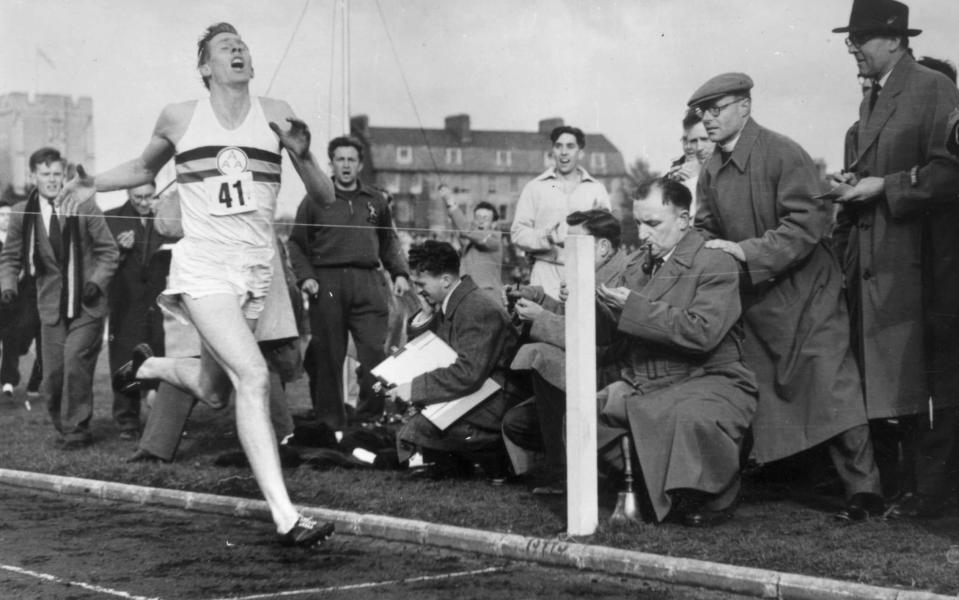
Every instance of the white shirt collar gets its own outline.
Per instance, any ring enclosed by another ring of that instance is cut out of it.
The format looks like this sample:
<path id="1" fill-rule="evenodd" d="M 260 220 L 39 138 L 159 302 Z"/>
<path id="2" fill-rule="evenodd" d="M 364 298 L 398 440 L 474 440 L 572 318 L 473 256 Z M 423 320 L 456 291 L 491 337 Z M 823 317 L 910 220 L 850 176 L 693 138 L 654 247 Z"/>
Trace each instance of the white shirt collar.
<path id="1" fill-rule="evenodd" d="M 447 310 L 448 304 L 453 293 L 458 286 L 463 282 L 461 278 L 450 290 L 444 299 L 441 305 L 441 309 L 445 317 L 446 313 L 447 315 Z"/>
<path id="2" fill-rule="evenodd" d="M 882 88 L 884 88 L 889 78 L 894 70 L 901 60 L 903 56 L 900 56 L 898 60 L 893 65 L 886 74 L 881 77 L 878 81 L 880 88 L 880 94 Z"/>
<path id="3" fill-rule="evenodd" d="M 53 211 L 50 201 L 42 196 L 39 196 L 39 203 L 41 216 L 46 230 L 49 233 L 51 219 Z"/>
<path id="4" fill-rule="evenodd" d="M 728 153 L 732 153 L 737 143 L 741 136 L 742 130 L 740 130 L 732 140 L 721 146 L 722 151 Z"/>
<path id="5" fill-rule="evenodd" d="M 560 175 L 556 172 L 555 167 L 550 167 L 536 179 L 545 180 L 553 178 L 560 178 Z M 581 165 L 576 167 L 580 174 L 582 182 L 594 182 L 596 181 Z"/>

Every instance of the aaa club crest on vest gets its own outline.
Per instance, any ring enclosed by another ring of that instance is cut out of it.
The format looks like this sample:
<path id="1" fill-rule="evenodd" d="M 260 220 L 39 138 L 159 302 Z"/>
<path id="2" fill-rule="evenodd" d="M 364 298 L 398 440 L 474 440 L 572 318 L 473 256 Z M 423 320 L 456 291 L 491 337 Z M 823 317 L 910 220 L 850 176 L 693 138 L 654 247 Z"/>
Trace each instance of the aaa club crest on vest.
<path id="1" fill-rule="evenodd" d="M 222 216 L 252 212 L 257 209 L 253 192 L 253 174 L 249 169 L 249 158 L 246 152 L 237 146 L 229 146 L 221 149 L 216 155 L 216 168 L 222 175 L 205 178 L 204 183 L 208 197 L 210 214 Z"/>
<path id="2" fill-rule="evenodd" d="M 238 175 L 243 172 L 248 170 L 249 163 L 249 159 L 247 155 L 242 149 L 235 146 L 230 146 L 224 148 L 218 152 L 216 159 L 217 169 L 224 175 Z"/>

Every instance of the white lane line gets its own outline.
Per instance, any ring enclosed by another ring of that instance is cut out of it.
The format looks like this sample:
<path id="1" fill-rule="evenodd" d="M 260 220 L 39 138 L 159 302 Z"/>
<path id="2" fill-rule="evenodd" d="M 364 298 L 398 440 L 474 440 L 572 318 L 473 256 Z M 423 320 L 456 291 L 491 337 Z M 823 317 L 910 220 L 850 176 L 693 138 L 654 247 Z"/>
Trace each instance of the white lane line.
<path id="1" fill-rule="evenodd" d="M 260 600 L 274 598 L 290 597 L 300 595 L 363 589 L 400 584 L 406 584 L 427 581 L 447 579 L 505 571 L 505 568 L 492 567 L 484 569 L 469 571 L 402 579 L 337 586 L 286 591 L 244 596 L 237 596 L 218 598 L 213 600 Z"/>
<path id="2" fill-rule="evenodd" d="M 5 565 L 0 565 L 0 569 L 20 574 L 55 583 L 79 587 L 88 590 L 131 600 L 161 600 L 157 597 L 152 597 L 140 596 L 121 591 L 85 583 L 64 579 L 48 574 L 32 571 L 15 566 Z"/>

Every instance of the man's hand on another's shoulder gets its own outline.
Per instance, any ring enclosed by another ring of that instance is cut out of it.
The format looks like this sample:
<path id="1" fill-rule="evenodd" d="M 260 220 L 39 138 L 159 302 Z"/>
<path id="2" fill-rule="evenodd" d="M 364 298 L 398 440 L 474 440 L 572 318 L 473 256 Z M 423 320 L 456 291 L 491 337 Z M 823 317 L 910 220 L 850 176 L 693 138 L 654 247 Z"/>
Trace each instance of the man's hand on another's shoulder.
<path id="1" fill-rule="evenodd" d="M 714 239 L 706 242 L 704 247 L 712 249 L 718 249 L 732 256 L 740 262 L 745 263 L 746 259 L 742 246 L 735 242 L 727 240 Z"/>

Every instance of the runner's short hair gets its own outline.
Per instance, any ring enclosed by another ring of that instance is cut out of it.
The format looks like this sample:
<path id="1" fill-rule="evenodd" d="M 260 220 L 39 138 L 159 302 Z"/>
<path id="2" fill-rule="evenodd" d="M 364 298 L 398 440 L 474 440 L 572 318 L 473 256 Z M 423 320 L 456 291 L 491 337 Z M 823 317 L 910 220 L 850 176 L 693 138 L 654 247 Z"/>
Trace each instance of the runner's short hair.
<path id="1" fill-rule="evenodd" d="M 197 42 L 197 66 L 198 68 L 205 64 L 209 58 L 209 43 L 217 34 L 226 33 L 239 34 L 235 27 L 229 23 L 225 22 L 220 22 L 209 26 Z M 202 80 L 206 89 L 209 89 L 209 76 L 203 76 Z"/>

